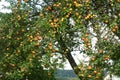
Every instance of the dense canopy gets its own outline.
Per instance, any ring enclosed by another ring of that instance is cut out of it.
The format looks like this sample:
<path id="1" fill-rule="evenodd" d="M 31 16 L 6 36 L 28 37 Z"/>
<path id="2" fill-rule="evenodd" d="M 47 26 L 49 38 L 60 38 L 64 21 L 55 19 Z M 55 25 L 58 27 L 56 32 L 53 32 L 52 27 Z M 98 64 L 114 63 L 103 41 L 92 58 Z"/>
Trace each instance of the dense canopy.
<path id="1" fill-rule="evenodd" d="M 2 79 L 13 80 L 23 80 L 27 78 L 29 80 L 54 80 L 54 71 L 59 68 L 63 66 L 63 62 L 67 59 L 71 65 L 74 71 L 78 76 L 82 80 L 102 80 L 105 76 L 104 72 L 107 72 L 107 74 L 120 76 L 120 55 L 119 57 L 120 51 L 120 0 L 63 0 L 65 1 L 59 0 L 7 0 L 10 4 L 11 13 L 1 14 L 0 27 L 0 45 L 1 43 L 0 50 L 0 71 L 3 75 Z M 80 57 L 75 59 L 73 57 L 74 55 L 78 55 L 76 52 L 77 50 L 79 54 L 83 54 L 89 58 L 88 62 L 81 61 Z M 80 60 L 78 65 L 76 62 L 76 59 Z M 72 53 L 73 52 L 76 54 L 72 55 Z"/>

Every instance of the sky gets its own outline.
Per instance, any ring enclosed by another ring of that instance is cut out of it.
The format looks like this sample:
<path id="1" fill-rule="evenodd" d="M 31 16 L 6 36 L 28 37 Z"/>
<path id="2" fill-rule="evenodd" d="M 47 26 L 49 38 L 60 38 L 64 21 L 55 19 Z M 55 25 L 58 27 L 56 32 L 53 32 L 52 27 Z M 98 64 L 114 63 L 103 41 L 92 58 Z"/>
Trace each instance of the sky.
<path id="1" fill-rule="evenodd" d="M 10 5 L 7 1 L 6 3 L 5 0 L 1 0 L 0 3 L 0 12 L 4 13 L 8 13 L 12 11 L 8 9 L 3 8 L 5 7 L 8 7 Z"/>

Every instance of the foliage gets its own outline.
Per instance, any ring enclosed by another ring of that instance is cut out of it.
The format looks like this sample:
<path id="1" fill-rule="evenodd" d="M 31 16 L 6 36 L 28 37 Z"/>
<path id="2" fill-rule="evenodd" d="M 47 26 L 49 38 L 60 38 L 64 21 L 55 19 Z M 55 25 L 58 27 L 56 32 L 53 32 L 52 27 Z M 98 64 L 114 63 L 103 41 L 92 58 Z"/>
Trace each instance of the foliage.
<path id="1" fill-rule="evenodd" d="M 72 67 L 78 76 L 83 80 L 90 80 L 103 79 L 104 75 L 104 71 L 107 70 L 108 73 L 111 74 L 119 75 L 119 55 L 118 57 L 120 48 L 118 45 L 119 45 L 119 40 L 120 28 L 119 30 L 120 23 L 119 25 L 120 19 L 120 11 L 119 13 L 120 2 L 119 0 L 115 1 L 109 0 L 110 1 L 104 0 L 106 1 L 92 0 L 65 0 L 64 2 L 62 1 L 53 1 L 53 3 L 48 3 L 45 9 L 43 9 L 43 13 L 40 13 L 40 15 L 43 19 L 47 19 L 48 23 L 49 21 L 50 28 L 49 26 L 51 34 L 53 32 L 54 32 L 55 38 L 58 43 L 58 47 L 60 46 L 59 50 L 61 53 L 61 54 L 65 55 L 71 64 Z M 87 64 L 83 63 L 81 63 L 78 65 L 77 65 L 73 63 L 77 63 L 72 60 L 70 56 L 71 52 L 74 52 L 74 49 L 77 48 L 82 45 L 83 43 L 84 45 L 80 51 L 80 53 L 82 53 L 88 56 L 90 60 L 89 61 Z M 93 43 L 92 38 L 96 38 L 97 39 L 96 42 L 98 43 L 91 44 Z M 114 38 L 117 37 L 118 39 Z M 41 16 L 41 15 L 45 15 L 43 16 Z M 48 27 L 46 30 L 47 31 Z"/>
<path id="2" fill-rule="evenodd" d="M 29 70 L 34 69 L 37 67 L 33 66 L 32 68 L 31 63 L 39 67 L 38 69 L 43 71 L 44 72 L 42 65 L 46 66 L 50 70 L 56 68 L 56 65 L 58 65 L 58 59 L 56 59 L 51 62 L 52 57 L 56 56 L 57 55 L 61 55 L 57 58 L 59 58 L 64 62 L 65 59 L 68 59 L 73 69 L 78 76 L 81 80 L 102 80 L 104 76 L 104 71 L 106 71 L 110 74 L 114 74 L 120 76 L 120 67 L 119 69 L 120 64 L 119 63 L 120 59 L 119 55 L 120 47 L 120 40 L 119 42 L 120 36 L 120 27 L 119 29 L 120 23 L 120 0 L 64 0 L 66 1 L 58 0 L 43 0 L 43 4 L 39 4 L 41 2 L 38 0 L 24 0 L 25 1 L 18 0 L 17 7 L 17 9 L 13 7 L 13 13 L 9 15 L 10 19 L 4 19 L 7 20 L 3 23 L 0 24 L 4 25 L 1 29 L 2 33 L 0 36 L 1 38 L 0 43 L 6 45 L 0 47 L 3 58 L 2 58 L 0 63 L 2 64 L 1 69 L 4 72 L 10 72 L 6 74 L 5 75 L 9 76 L 12 72 L 13 74 L 12 75 L 17 72 L 19 72 L 20 76 L 17 74 L 20 77 L 25 75 L 29 72 Z M 85 54 L 89 59 L 88 63 L 80 62 L 80 64 L 77 64 L 74 59 L 72 54 L 70 54 L 76 50 L 74 49 L 78 49 L 79 52 Z M 41 9 L 37 9 L 37 5 L 41 6 Z M 22 70 L 24 74 L 24 75 L 22 76 L 22 72 L 18 70 Z M 92 40 L 95 38 L 96 42 Z M 9 69 L 7 68 L 9 65 L 10 67 Z M 26 68 L 23 70 L 23 68 L 23 67 Z M 34 61 L 35 59 L 36 63 Z M 23 4 L 22 6 L 20 5 Z M 33 70 L 31 71 L 34 72 Z M 17 75 L 16 77 L 17 80 Z"/>
<path id="3" fill-rule="evenodd" d="M 0 71 L 2 74 L 2 79 L 5 80 L 26 80 L 24 79 L 33 80 L 40 80 L 38 79 L 45 80 L 55 80 L 55 78 L 53 74 L 57 67 L 59 67 L 59 64 L 61 61 L 58 62 L 58 57 L 61 55 L 55 54 L 57 58 L 53 58 L 54 56 L 54 52 L 51 51 L 52 44 L 51 41 L 48 41 L 47 40 L 44 35 L 43 36 L 39 28 L 41 27 L 37 26 L 35 21 L 38 19 L 34 18 L 31 18 L 30 15 L 30 11 L 29 13 L 30 7 L 29 8 L 25 3 L 21 4 L 19 2 L 15 4 L 17 5 L 12 6 L 12 13 L 1 14 L 0 29 L 0 44 L 3 46 L 0 46 L 0 54 L 1 52 L 0 59 Z M 62 66 L 61 63 L 60 66 Z M 47 41 L 47 43 L 45 42 Z M 47 49 L 48 47 L 48 51 Z"/>

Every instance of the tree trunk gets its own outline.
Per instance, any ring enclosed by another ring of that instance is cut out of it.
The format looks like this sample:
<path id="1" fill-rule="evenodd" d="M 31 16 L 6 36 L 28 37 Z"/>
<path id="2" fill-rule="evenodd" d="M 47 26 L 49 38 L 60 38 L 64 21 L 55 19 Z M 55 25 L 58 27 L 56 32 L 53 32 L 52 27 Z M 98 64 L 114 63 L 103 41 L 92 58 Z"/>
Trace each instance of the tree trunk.
<path id="1" fill-rule="evenodd" d="M 80 80 L 82 80 L 82 77 L 80 76 L 79 75 L 80 70 L 77 65 L 74 59 L 73 58 L 72 54 L 71 56 L 71 51 L 69 50 L 65 44 L 65 43 L 62 38 L 62 36 L 58 33 L 56 33 L 56 38 L 58 42 L 58 43 L 63 51 L 64 52 L 60 54 L 64 55 L 65 55 L 65 56 L 68 60 L 72 68 L 77 76 L 78 76 Z M 59 37 L 58 38 L 58 36 L 59 36 Z M 66 49 L 67 49 L 67 50 L 66 51 Z"/>
<path id="2" fill-rule="evenodd" d="M 67 58 L 71 66 L 75 73 L 79 78 L 81 80 L 83 79 L 81 78 L 83 77 L 79 76 L 80 69 L 78 69 L 78 67 L 74 59 L 73 58 L 73 57 L 70 52 L 69 50 L 67 54 L 66 53 L 66 58 Z"/>

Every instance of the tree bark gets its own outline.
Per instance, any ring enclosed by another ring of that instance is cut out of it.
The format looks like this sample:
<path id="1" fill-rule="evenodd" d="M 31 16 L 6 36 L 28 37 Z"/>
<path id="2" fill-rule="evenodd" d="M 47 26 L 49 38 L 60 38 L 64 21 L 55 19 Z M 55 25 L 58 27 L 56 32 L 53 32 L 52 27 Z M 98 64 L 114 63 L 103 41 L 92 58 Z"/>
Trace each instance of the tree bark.
<path id="1" fill-rule="evenodd" d="M 78 69 L 78 67 L 74 59 L 73 58 L 73 57 L 70 52 L 69 50 L 67 54 L 66 52 L 66 57 L 68 60 L 71 66 L 75 73 L 79 78 L 81 80 L 83 79 L 81 78 L 83 77 L 79 76 L 80 69 Z"/>
<path id="2" fill-rule="evenodd" d="M 68 60 L 71 66 L 75 73 L 79 78 L 81 80 L 82 80 L 82 77 L 80 76 L 79 75 L 80 70 L 77 65 L 72 55 L 70 50 L 69 50 L 65 44 L 65 43 L 62 38 L 62 36 L 58 33 L 56 33 L 56 38 L 58 42 L 58 43 L 63 51 L 64 52 L 60 54 L 64 55 L 65 55 L 65 56 Z M 59 36 L 59 37 L 58 38 L 58 36 Z M 67 49 L 67 50 L 66 51 L 66 49 Z"/>

